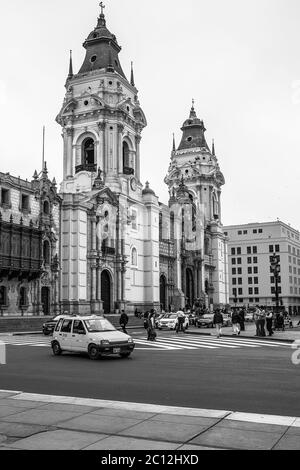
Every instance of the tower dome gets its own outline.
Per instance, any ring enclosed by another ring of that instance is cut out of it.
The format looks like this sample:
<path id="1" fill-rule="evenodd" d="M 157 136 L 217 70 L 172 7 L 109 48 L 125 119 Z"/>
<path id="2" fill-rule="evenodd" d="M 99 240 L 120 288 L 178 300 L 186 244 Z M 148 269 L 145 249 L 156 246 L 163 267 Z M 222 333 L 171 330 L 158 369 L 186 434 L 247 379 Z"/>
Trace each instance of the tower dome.
<path id="1" fill-rule="evenodd" d="M 194 107 L 194 101 L 191 109 L 189 118 L 184 122 L 182 128 L 183 134 L 181 142 L 179 146 L 178 150 L 182 150 L 194 148 L 205 148 L 210 151 L 205 138 L 204 134 L 206 130 L 204 124 L 204 122 L 197 117 Z"/>

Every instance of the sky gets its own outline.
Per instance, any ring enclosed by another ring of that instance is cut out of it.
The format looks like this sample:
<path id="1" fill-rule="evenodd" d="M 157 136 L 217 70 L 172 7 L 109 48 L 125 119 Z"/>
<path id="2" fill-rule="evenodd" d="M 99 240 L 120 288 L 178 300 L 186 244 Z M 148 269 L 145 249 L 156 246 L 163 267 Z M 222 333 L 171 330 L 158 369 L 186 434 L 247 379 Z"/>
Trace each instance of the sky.
<path id="1" fill-rule="evenodd" d="M 147 2 L 139 0 L 107 0 L 105 11 L 108 29 L 116 35 L 122 50 L 119 56 L 125 74 L 130 78 L 130 62 L 134 62 L 135 82 L 139 92 L 139 99 L 148 121 L 141 144 L 141 176 L 143 184 L 148 180 L 162 203 L 168 203 L 168 192 L 163 180 L 167 173 L 171 155 L 173 131 L 178 146 L 181 138 L 181 125 L 188 118 L 193 98 L 198 117 L 204 120 L 208 145 L 215 139 L 216 153 L 226 181 L 222 194 L 222 221 L 224 225 L 271 221 L 277 218 L 300 230 L 299 192 L 300 172 L 300 1 L 295 0 L 168 0 Z M 54 121 L 61 108 L 65 92 L 64 84 L 68 73 L 69 50 L 73 49 L 74 73 L 79 71 L 85 56 L 83 42 L 96 25 L 100 9 L 98 0 L 33 0 L 8 2 L 1 0 L 0 39 L 0 170 L 30 180 L 35 169 L 40 170 L 42 163 L 42 127 L 46 126 L 45 156 L 51 178 L 55 176 L 58 182 L 62 181 L 63 150 L 60 126 Z"/>

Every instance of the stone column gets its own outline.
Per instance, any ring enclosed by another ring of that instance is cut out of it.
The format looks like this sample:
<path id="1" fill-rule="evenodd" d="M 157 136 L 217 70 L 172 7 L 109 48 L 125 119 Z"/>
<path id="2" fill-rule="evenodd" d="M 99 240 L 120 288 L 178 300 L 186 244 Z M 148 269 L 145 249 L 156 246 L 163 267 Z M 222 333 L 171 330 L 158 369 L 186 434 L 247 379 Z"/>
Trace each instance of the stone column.
<path id="1" fill-rule="evenodd" d="M 98 149 L 99 147 L 98 154 L 99 154 L 98 159 L 98 166 L 100 166 L 101 170 L 104 171 L 105 161 L 105 156 L 104 158 L 105 152 L 105 133 L 106 123 L 104 122 L 98 122 L 99 140 L 99 144 Z"/>
<path id="2" fill-rule="evenodd" d="M 92 251 L 96 251 L 97 249 L 97 238 L 96 221 L 96 217 L 94 216 L 92 216 L 91 221 L 91 247 Z"/>
<path id="3" fill-rule="evenodd" d="M 68 128 L 66 129 L 67 135 L 67 175 L 65 176 L 69 177 L 72 177 L 73 175 L 73 132 L 74 134 L 73 128 Z"/>
<path id="4" fill-rule="evenodd" d="M 136 176 L 139 182 L 140 180 L 140 147 L 141 137 L 142 136 L 138 135 L 135 137 L 136 143 L 136 155 L 135 172 Z"/>
<path id="5" fill-rule="evenodd" d="M 96 273 L 97 275 L 96 266 L 96 262 L 92 261 L 91 270 L 91 309 L 93 314 L 96 310 L 96 306 L 97 300 L 96 302 L 97 292 L 97 280 Z"/>
<path id="6" fill-rule="evenodd" d="M 118 157 L 117 155 L 118 160 L 118 164 L 117 169 L 119 174 L 122 174 L 123 172 L 123 153 L 122 138 L 124 130 L 124 125 L 122 124 L 118 124 L 117 143 L 118 147 Z"/>
<path id="7" fill-rule="evenodd" d="M 68 174 L 68 149 L 67 144 L 68 146 L 67 132 L 65 128 L 64 127 L 62 135 L 63 139 L 63 179 L 67 179 L 66 178 Z"/>

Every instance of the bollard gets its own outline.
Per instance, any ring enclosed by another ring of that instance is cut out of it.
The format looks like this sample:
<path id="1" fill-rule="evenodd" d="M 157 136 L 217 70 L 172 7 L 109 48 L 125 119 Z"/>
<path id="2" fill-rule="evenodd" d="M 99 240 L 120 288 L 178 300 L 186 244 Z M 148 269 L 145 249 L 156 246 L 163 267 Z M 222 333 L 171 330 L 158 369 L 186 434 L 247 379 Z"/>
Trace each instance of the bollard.
<path id="1" fill-rule="evenodd" d="M 6 363 L 6 344 L 4 342 L 0 341 L 0 365 L 5 365 Z"/>

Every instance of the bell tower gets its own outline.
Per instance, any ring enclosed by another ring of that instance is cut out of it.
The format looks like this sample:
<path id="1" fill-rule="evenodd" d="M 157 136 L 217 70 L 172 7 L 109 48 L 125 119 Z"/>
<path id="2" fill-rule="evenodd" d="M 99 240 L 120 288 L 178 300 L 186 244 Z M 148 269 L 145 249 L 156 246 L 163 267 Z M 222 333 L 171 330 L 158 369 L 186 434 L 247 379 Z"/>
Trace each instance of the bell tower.
<path id="1" fill-rule="evenodd" d="M 221 223 L 221 188 L 226 183 L 216 156 L 214 143 L 211 151 L 206 141 L 204 122 L 197 117 L 193 102 L 189 117 L 183 124 L 181 141 L 177 150 L 174 138 L 170 165 L 165 181 L 168 186 L 170 194 L 169 207 L 177 215 L 181 228 L 181 258 L 178 262 L 177 272 L 180 272 L 179 287 L 188 299 L 188 303 L 192 304 L 191 300 L 201 299 L 208 309 L 215 305 L 225 305 L 228 301 L 227 246 Z"/>
<path id="2" fill-rule="evenodd" d="M 69 72 L 65 86 L 66 93 L 63 105 L 57 119 L 63 130 L 64 153 L 63 178 L 62 192 L 79 192 L 91 189 L 99 167 L 103 173 L 104 182 L 110 185 L 110 189 L 122 192 L 133 179 L 133 185 L 140 185 L 140 149 L 141 133 L 147 122 L 138 99 L 138 91 L 135 85 L 133 67 L 131 68 L 130 82 L 126 77 L 120 62 L 119 55 L 121 48 L 118 43 L 116 36 L 108 30 L 103 10 L 105 5 L 101 2 L 101 12 L 96 26 L 84 42 L 83 46 L 86 50 L 85 59 L 78 73 L 74 74 L 72 54 L 70 58 Z"/>

